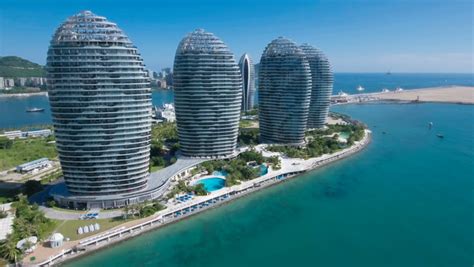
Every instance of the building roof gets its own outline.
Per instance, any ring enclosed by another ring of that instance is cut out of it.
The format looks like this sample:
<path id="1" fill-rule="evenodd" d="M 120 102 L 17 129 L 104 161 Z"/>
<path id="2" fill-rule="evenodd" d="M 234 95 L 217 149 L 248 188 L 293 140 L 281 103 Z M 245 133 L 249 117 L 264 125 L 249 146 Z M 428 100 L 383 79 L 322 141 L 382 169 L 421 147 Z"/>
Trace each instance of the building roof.
<path id="1" fill-rule="evenodd" d="M 64 240 L 64 236 L 60 233 L 55 233 L 51 235 L 50 240 L 50 241 L 57 242 L 62 241 Z"/>
<path id="2" fill-rule="evenodd" d="M 25 163 L 22 164 L 17 166 L 17 168 L 25 168 L 35 164 L 47 161 L 49 161 L 49 159 L 47 158 L 42 158 L 35 160 Z"/>

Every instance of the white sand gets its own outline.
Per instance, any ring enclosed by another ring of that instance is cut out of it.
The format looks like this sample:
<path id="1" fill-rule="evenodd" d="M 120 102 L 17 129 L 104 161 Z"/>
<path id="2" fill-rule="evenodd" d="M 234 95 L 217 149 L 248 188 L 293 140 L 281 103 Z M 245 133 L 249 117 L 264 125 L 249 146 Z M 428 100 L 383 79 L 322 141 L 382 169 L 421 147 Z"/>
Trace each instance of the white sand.
<path id="1" fill-rule="evenodd" d="M 418 99 L 421 102 L 442 102 L 451 103 L 470 104 L 474 104 L 474 87 L 460 86 L 454 86 L 450 87 L 426 88 L 410 90 L 406 90 L 399 92 L 376 93 L 372 95 L 380 99 L 385 100 L 414 101 Z"/>

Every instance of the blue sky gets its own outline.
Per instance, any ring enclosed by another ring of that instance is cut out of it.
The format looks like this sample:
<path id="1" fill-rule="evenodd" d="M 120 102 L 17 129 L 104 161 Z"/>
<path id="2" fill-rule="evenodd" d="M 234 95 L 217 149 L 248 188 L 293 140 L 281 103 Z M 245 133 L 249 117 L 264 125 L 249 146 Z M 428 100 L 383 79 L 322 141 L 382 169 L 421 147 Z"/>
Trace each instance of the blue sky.
<path id="1" fill-rule="evenodd" d="M 189 32 L 197 28 L 203 28 L 217 35 L 228 45 L 237 58 L 244 52 L 249 52 L 258 63 L 264 47 L 277 36 L 285 36 L 298 43 L 307 42 L 322 49 L 328 56 L 336 72 L 422 72 L 474 72 L 473 61 L 473 2 L 469 0 L 343 0 L 304 1 L 296 0 L 279 1 L 239 0 L 150 1 L 140 0 L 125 1 L 121 0 L 2 0 L 0 4 L 0 56 L 17 55 L 44 65 L 50 39 L 55 29 L 69 16 L 83 10 L 90 10 L 118 24 L 138 47 L 148 67 L 154 70 L 172 66 L 176 47 L 181 39 Z"/>

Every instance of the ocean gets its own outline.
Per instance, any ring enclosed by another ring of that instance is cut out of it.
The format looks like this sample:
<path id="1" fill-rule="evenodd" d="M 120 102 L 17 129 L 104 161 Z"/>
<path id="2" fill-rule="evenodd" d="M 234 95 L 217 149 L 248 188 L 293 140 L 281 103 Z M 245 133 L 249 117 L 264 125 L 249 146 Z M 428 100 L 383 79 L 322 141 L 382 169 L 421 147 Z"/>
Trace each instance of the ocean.
<path id="1" fill-rule="evenodd" d="M 177 266 L 270 266 L 274 267 L 301 266 L 405 266 L 447 266 L 472 266 L 474 262 L 474 123 L 474 105 L 430 104 L 357 104 L 334 106 L 331 110 L 349 115 L 366 123 L 373 132 L 372 142 L 365 150 L 351 157 L 217 208 L 62 265 L 69 266 Z M 472 75 L 436 74 L 336 74 L 334 91 L 342 90 L 348 93 L 355 93 L 355 88 L 360 84 L 368 91 L 378 91 L 385 86 L 391 89 L 399 86 L 407 89 L 447 85 L 474 85 Z M 46 97 L 25 98 L 0 98 L 0 127 L 12 127 L 51 122 Z M 153 96 L 154 105 L 171 102 L 173 98 L 171 91 L 154 91 Z M 29 114 L 24 111 L 26 107 L 43 107 L 47 109 L 43 114 Z M 433 129 L 428 129 L 428 122 L 434 122 Z M 438 133 L 445 135 L 443 139 L 436 137 Z"/>
<path id="2" fill-rule="evenodd" d="M 473 219 L 474 205 L 474 143 L 472 138 L 474 130 L 474 106 L 450 104 L 356 104 L 333 107 L 333 111 L 344 113 L 363 121 L 373 130 L 373 140 L 365 150 L 349 158 L 254 194 L 221 207 L 151 232 L 66 264 L 73 267 L 90 266 L 204 266 L 208 267 L 219 266 L 393 266 L 444 266 L 448 267 L 471 266 L 474 262 L 474 223 Z M 428 122 L 434 122 L 433 128 L 428 130 Z M 438 133 L 444 134 L 444 139 L 436 137 Z"/>
<path id="3" fill-rule="evenodd" d="M 386 75 L 382 73 L 336 73 L 334 79 L 334 88 L 333 93 L 337 94 L 340 90 L 350 94 L 357 93 L 356 87 L 360 85 L 365 88 L 365 92 L 377 92 L 385 88 L 392 90 L 398 87 L 409 89 L 429 87 L 434 87 L 450 85 L 463 85 L 474 86 L 474 78 L 473 74 L 408 74 L 394 73 L 390 75 Z M 47 97 L 43 96 L 34 96 L 30 97 L 0 97 L 0 129 L 15 128 L 33 125 L 46 124 L 52 123 L 51 114 Z M 165 103 L 169 103 L 173 102 L 173 91 L 169 90 L 154 90 L 152 96 L 153 105 L 161 106 Z M 33 107 L 45 108 L 45 112 L 35 113 L 27 113 L 25 109 Z"/>

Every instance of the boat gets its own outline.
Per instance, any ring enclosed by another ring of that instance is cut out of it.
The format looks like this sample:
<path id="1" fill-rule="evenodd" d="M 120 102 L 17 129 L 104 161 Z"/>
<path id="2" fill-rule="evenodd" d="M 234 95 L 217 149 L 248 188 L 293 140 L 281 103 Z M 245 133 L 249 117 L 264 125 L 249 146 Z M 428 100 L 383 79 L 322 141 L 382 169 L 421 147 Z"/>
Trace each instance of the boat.
<path id="1" fill-rule="evenodd" d="M 386 75 L 391 75 L 391 71 L 390 70 L 386 72 Z"/>
<path id="2" fill-rule="evenodd" d="M 38 108 L 34 107 L 36 108 L 30 108 L 25 111 L 27 112 L 43 112 L 44 110 L 44 108 Z"/>
<path id="3" fill-rule="evenodd" d="M 396 92 L 402 92 L 403 90 L 403 88 L 399 87 L 397 87 L 395 91 Z"/>
<path id="4" fill-rule="evenodd" d="M 339 91 L 338 96 L 343 97 L 344 97 L 348 96 L 348 94 L 342 91 Z"/>
<path id="5" fill-rule="evenodd" d="M 383 90 L 382 88 L 382 93 L 386 93 L 391 91 L 390 90 L 386 88 L 384 88 Z"/>
<path id="6" fill-rule="evenodd" d="M 438 133 L 436 136 L 439 138 L 444 138 L 444 135 Z"/>
<path id="7" fill-rule="evenodd" d="M 359 91 L 363 91 L 366 89 L 360 85 L 356 88 L 358 92 Z"/>
<path id="8" fill-rule="evenodd" d="M 433 122 L 429 122 L 428 126 L 430 130 L 433 126 Z"/>

